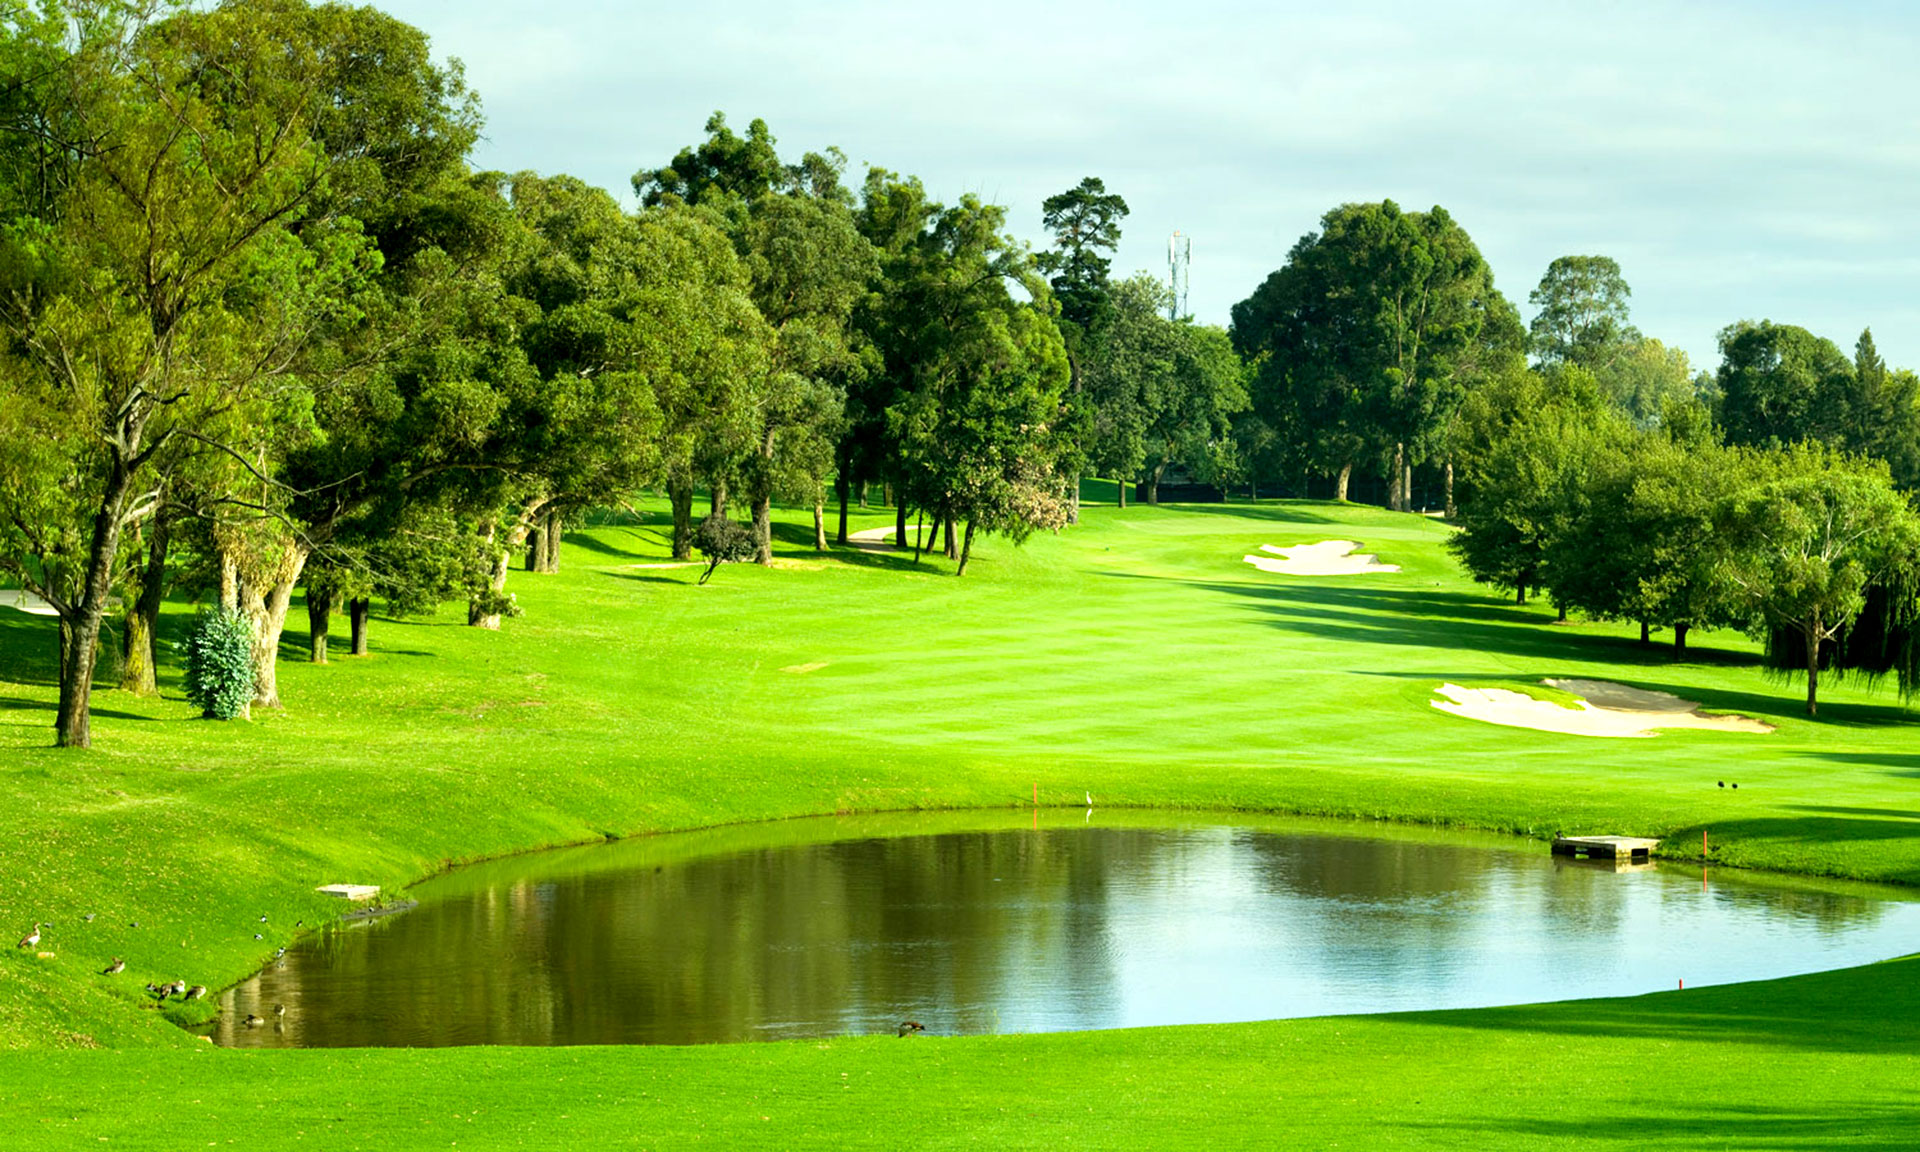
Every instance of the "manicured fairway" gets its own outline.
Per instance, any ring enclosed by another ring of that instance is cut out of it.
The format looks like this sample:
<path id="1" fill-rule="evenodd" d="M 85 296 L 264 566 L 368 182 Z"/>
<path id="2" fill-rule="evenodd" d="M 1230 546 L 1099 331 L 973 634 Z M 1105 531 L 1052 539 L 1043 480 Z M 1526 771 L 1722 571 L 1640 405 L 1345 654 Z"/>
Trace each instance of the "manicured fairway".
<path id="1" fill-rule="evenodd" d="M 815 556 L 799 523 L 784 524 L 781 568 L 727 567 L 702 588 L 693 568 L 665 568 L 660 524 L 606 526 L 570 535 L 561 575 L 512 577 L 526 614 L 495 634 L 464 628 L 453 613 L 415 623 L 375 620 L 373 658 L 305 666 L 303 631 L 291 628 L 280 682 L 289 709 L 249 725 L 195 721 L 172 681 L 162 702 L 99 693 L 92 754 L 51 750 L 51 622 L 0 610 L 0 928 L 47 920 L 44 960 L 8 947 L 0 958 L 0 1044 L 32 1050 L 0 1056 L 0 1122 L 49 1146 L 259 1146 L 792 1144 L 1535 1146 L 1554 1136 L 1605 1146 L 1904 1147 L 1913 1145 L 1920 976 L 1911 962 L 1760 985 L 1529 1009 L 1043 1037 L 867 1039 L 763 1047 L 259 1054 L 210 1051 L 138 1004 L 141 983 L 180 976 L 218 988 L 337 907 L 310 891 L 330 880 L 403 887 L 446 864 L 553 843 L 839 810 L 994 806 L 1042 803 L 1279 810 L 1458 824 L 1546 837 L 1557 831 L 1663 835 L 1669 855 L 1698 854 L 1704 829 L 1717 862 L 1920 884 L 1920 715 L 1851 684 L 1826 690 L 1818 723 L 1799 715 L 1800 688 L 1762 675 L 1744 638 L 1709 635 L 1679 664 L 1612 625 L 1553 625 L 1550 609 L 1507 604 L 1460 579 L 1429 519 L 1318 503 L 1088 511 L 1082 528 L 1017 549 L 989 540 L 960 581 L 946 561 L 846 549 Z M 1521 688 L 1551 676 L 1605 679 L 1670 691 L 1780 725 L 1772 736 L 1693 732 L 1611 742 L 1496 727 L 1444 715 L 1426 704 L 1438 683 Z M 1260 546 L 1354 538 L 1401 573 L 1312 579 L 1260 573 L 1239 559 Z M 94 975 L 114 955 L 129 961 L 119 978 Z"/>

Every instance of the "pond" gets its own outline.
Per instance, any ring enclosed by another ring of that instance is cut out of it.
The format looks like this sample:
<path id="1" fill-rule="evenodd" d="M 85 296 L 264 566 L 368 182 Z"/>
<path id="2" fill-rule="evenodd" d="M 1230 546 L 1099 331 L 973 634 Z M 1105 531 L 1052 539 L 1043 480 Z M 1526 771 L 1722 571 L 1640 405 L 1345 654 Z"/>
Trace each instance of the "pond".
<path id="1" fill-rule="evenodd" d="M 417 887 L 417 909 L 329 929 L 298 942 L 279 962 L 226 993 L 213 1038 L 224 1045 L 288 1047 L 712 1043 L 887 1032 L 911 1018 L 934 1034 L 1075 1030 L 1505 1004 L 1624 994 L 1794 974 L 1880 960 L 1920 949 L 1920 907 L 1871 888 L 1752 877 L 1666 864 L 1624 871 L 1554 858 L 1540 842 L 1369 825 L 1179 815 L 1050 812 L 1016 817 L 981 813 L 793 822 L 531 854 L 459 870 Z"/>

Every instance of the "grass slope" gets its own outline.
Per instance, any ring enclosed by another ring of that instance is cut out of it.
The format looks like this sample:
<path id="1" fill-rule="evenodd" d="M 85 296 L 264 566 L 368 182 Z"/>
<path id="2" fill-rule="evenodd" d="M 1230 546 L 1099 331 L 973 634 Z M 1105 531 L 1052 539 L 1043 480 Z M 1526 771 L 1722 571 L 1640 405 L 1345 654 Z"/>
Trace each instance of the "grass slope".
<path id="1" fill-rule="evenodd" d="M 1543 1008 L 1063 1036 L 655 1050 L 215 1053 L 137 1005 L 140 983 L 179 976 L 217 986 L 243 976 L 295 930 L 340 911 L 310 889 L 334 880 L 402 887 L 449 864 L 543 845 L 819 812 L 1027 804 L 1037 783 L 1044 803 L 1252 809 L 1389 818 L 1549 835 L 1556 830 L 1664 835 L 1670 854 L 1696 854 L 1705 828 L 1718 863 L 1920 883 L 1914 718 L 1889 698 L 1835 686 L 1817 723 L 1800 716 L 1796 687 L 1766 679 L 1740 637 L 1709 636 L 1681 663 L 1607 625 L 1553 625 L 1548 610 L 1504 604 L 1459 577 L 1433 521 L 1361 508 L 1299 504 L 1087 510 L 1083 528 L 1018 549 L 987 541 L 961 581 L 942 560 L 806 547 L 810 528 L 782 522 L 780 568 L 729 567 L 698 588 L 695 568 L 667 568 L 659 520 L 570 534 L 559 576 L 513 576 L 526 615 L 495 635 L 442 619 L 375 622 L 372 658 L 305 666 L 303 634 L 290 632 L 280 684 L 290 708 L 247 725 L 196 721 L 172 681 L 160 702 L 99 693 L 92 754 L 51 750 L 52 622 L 0 610 L 0 822 L 0 927 L 49 920 L 46 960 L 8 948 L 0 958 L 0 1045 L 32 1050 L 0 1057 L 0 1120 L 58 1144 L 295 1143 L 298 1130 L 330 1147 L 425 1144 L 948 1143 L 1525 1145 L 1576 1132 L 1608 1146 L 1908 1146 L 1919 978 L 1912 962 L 1731 989 Z M 1436 684 L 1526 687 L 1547 676 L 1613 679 L 1776 722 L 1774 736 L 1672 731 L 1651 740 L 1604 741 L 1489 727 L 1426 706 Z M 1239 559 L 1257 547 L 1354 538 L 1402 573 L 1310 581 L 1259 573 Z M 115 954 L 130 962 L 120 978 L 94 975 Z M 191 610 L 170 607 L 176 636 Z"/>

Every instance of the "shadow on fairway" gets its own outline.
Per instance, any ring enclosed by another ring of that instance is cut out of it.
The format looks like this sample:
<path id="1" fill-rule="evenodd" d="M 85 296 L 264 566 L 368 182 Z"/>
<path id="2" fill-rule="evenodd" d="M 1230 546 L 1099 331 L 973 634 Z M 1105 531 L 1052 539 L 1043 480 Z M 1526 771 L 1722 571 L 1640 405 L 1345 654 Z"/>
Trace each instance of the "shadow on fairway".
<path id="1" fill-rule="evenodd" d="M 1793 1050 L 1879 1054 L 1920 1051 L 1920 1018 L 1912 1010 L 1920 995 L 1920 956 L 1885 963 L 1772 981 L 1717 986 L 1614 1000 L 1594 1000 L 1446 1013 L 1410 1014 L 1409 1021 L 1445 1027 L 1638 1040 L 1724 1042 Z M 1920 1137 L 1920 1113 L 1913 1114 L 1914 1133 Z"/>
<path id="2" fill-rule="evenodd" d="M 1130 504 L 1127 512 L 1138 508 L 1159 508 L 1182 513 L 1216 516 L 1229 516 L 1235 519 L 1297 524 L 1326 524 L 1336 522 L 1336 518 L 1319 514 L 1297 504 L 1276 505 L 1218 504 L 1169 504 L 1160 505 Z"/>
<path id="3" fill-rule="evenodd" d="M 51 717 L 56 713 L 58 705 L 55 701 L 43 701 L 14 697 L 0 697 L 0 712 L 28 712 L 41 711 Z M 97 686 L 88 711 L 91 717 L 147 722 L 160 722 L 165 718 L 97 707 L 100 692 L 107 690 L 102 686 Z M 47 727 L 52 728 L 51 719 Z"/>
<path id="4" fill-rule="evenodd" d="M 1697 1099 L 1675 1098 L 1671 1112 L 1608 1115 L 1602 1119 L 1582 1110 L 1559 1119 L 1542 1116 L 1488 1118 L 1468 1122 L 1405 1125 L 1416 1131 L 1470 1130 L 1476 1133 L 1502 1133 L 1535 1138 L 1539 1147 L 1578 1147 L 1598 1142 L 1613 1146 L 1693 1148 L 1801 1149 L 1828 1146 L 1869 1149 L 1909 1149 L 1920 1145 L 1920 1101 L 1863 1105 L 1856 1100 L 1823 1113 L 1818 1107 L 1719 1106 Z"/>
<path id="5" fill-rule="evenodd" d="M 644 551 L 625 548 L 598 536 L 581 533 L 569 533 L 562 536 L 563 544 L 598 554 L 623 559 L 646 559 L 658 556 L 663 548 L 670 549 L 671 539 L 655 540 L 652 532 L 632 531 L 637 544 L 643 542 L 649 545 Z"/>
<path id="6" fill-rule="evenodd" d="M 1806 754 L 1812 758 L 1851 766 L 1880 767 L 1887 769 L 1889 775 L 1910 778 L 1920 778 L 1920 754 L 1887 752 L 1866 752 L 1858 753 L 1823 752 Z"/>

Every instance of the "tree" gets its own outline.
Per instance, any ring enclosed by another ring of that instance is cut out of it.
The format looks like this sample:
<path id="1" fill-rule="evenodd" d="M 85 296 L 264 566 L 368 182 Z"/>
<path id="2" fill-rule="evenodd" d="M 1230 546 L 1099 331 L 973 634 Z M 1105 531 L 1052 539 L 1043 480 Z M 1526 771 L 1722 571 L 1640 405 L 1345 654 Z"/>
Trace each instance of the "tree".
<path id="1" fill-rule="evenodd" d="M 698 582 L 702 585 L 708 582 L 720 564 L 754 559 L 758 546 L 752 530 L 718 514 L 702 519 L 695 533 L 695 545 L 709 561 Z"/>
<path id="2" fill-rule="evenodd" d="M 1365 455 L 1387 462 L 1392 508 L 1409 508 L 1411 466 L 1441 451 L 1452 416 L 1471 380 L 1497 373 L 1503 353 L 1516 349 L 1521 336 L 1513 310 L 1493 286 L 1491 273 L 1467 234 L 1439 206 L 1426 213 L 1404 213 L 1392 202 L 1341 205 L 1322 218 L 1322 230 L 1297 242 L 1285 265 L 1233 309 L 1232 339 L 1241 356 L 1255 365 L 1256 408 L 1271 426 L 1294 430 L 1311 464 L 1338 473 L 1337 498 L 1344 499 L 1352 466 Z"/>
<path id="3" fill-rule="evenodd" d="M 1722 362 L 1715 377 L 1721 397 L 1719 415 L 1728 444 L 1779 447 L 1813 440 L 1832 448 L 1861 448 L 1848 442 L 1848 431 L 1856 424 L 1858 404 L 1854 366 L 1836 345 L 1801 328 L 1767 321 L 1744 321 L 1725 328 L 1718 337 Z"/>
<path id="4" fill-rule="evenodd" d="M 908 498 L 947 528 L 948 550 L 963 575 L 977 531 L 1000 532 L 1018 541 L 1034 529 L 1064 525 L 1067 505 L 1058 466 L 1063 447 L 1059 430 L 1069 369 L 1059 330 L 1051 318 L 1050 290 L 1026 250 L 1001 231 L 1005 211 L 968 196 L 943 213 L 890 263 L 891 284 L 870 319 L 888 371 L 895 373 L 895 400 L 887 409 L 888 432 L 898 445 L 899 486 Z M 1018 286 L 1029 300 L 1016 300 L 1009 287 Z M 956 542 L 955 529 L 964 523 L 964 537 Z"/>
<path id="5" fill-rule="evenodd" d="M 1529 294 L 1529 300 L 1538 310 L 1529 328 L 1533 352 L 1543 365 L 1576 364 L 1598 374 L 1641 339 L 1629 322 L 1630 290 L 1613 258 L 1597 256 L 1562 256 L 1551 263 L 1537 287 Z"/>
<path id="6" fill-rule="evenodd" d="M 1555 564 L 1589 522 L 1594 476 L 1608 455 L 1618 450 L 1627 433 L 1626 425 L 1601 396 L 1589 373 L 1574 367 L 1548 377 L 1521 369 L 1473 395 L 1456 432 L 1464 493 L 1459 508 L 1460 529 L 1447 545 L 1476 580 L 1515 591 L 1516 603 L 1525 603 L 1528 589 L 1555 588 L 1562 577 Z"/>
<path id="7" fill-rule="evenodd" d="M 1727 575 L 1747 612 L 1750 629 L 1762 636 L 1779 627 L 1797 633 L 1805 658 L 1808 715 L 1816 715 L 1819 675 L 1826 647 L 1849 628 L 1865 606 L 1868 589 L 1877 583 L 1911 589 L 1920 561 L 1920 523 L 1906 499 L 1895 491 L 1883 465 L 1806 446 L 1784 452 L 1778 473 L 1733 495 L 1722 508 L 1723 529 L 1733 541 Z"/>
<path id="8" fill-rule="evenodd" d="M 299 349 L 331 312 L 365 250 L 352 222 L 318 220 L 296 233 L 325 188 L 331 165 L 315 134 L 331 92 L 329 46 L 341 16 L 285 0 L 255 0 L 204 12 L 184 12 L 148 26 L 118 8 L 90 14 L 67 44 L 50 87 L 62 110 L 64 171 L 43 216 L 8 222 L 13 249 L 1 263 L 19 272 L 0 301 L 0 319 L 13 351 L 26 368 L 20 391 L 39 397 L 32 409 L 50 421 L 39 432 L 74 448 L 73 507 L 88 509 L 84 576 L 68 589 L 53 589 L 66 637 L 56 743 L 89 746 L 88 706 L 100 627 L 122 560 L 122 534 L 155 506 L 157 457 L 184 434 L 273 405 Z"/>
<path id="9" fill-rule="evenodd" d="M 1211 480 L 1218 468 L 1236 458 L 1230 442 L 1231 416 L 1247 407 L 1242 366 L 1225 331 L 1166 319 L 1167 287 L 1143 273 L 1113 286 L 1108 339 L 1086 368 L 1087 392 L 1092 419 L 1086 442 L 1087 453 L 1098 469 L 1123 481 L 1144 477 L 1148 502 L 1156 504 L 1159 481 L 1169 467 L 1176 464 Z"/>

